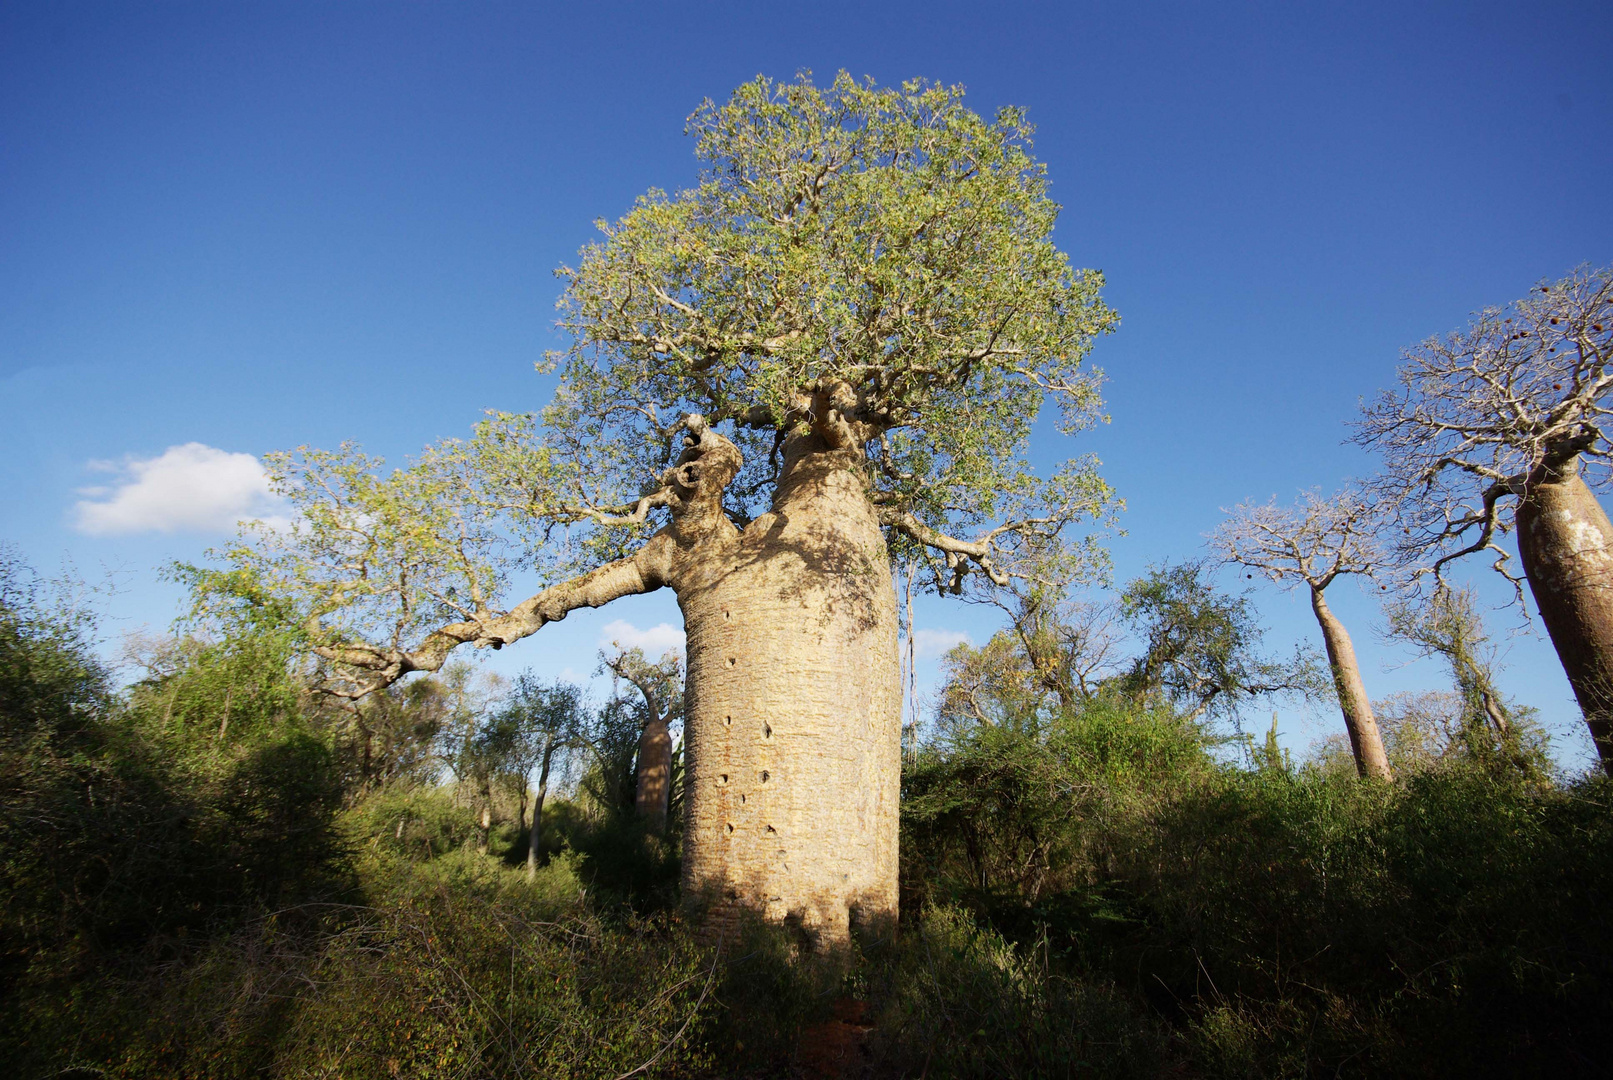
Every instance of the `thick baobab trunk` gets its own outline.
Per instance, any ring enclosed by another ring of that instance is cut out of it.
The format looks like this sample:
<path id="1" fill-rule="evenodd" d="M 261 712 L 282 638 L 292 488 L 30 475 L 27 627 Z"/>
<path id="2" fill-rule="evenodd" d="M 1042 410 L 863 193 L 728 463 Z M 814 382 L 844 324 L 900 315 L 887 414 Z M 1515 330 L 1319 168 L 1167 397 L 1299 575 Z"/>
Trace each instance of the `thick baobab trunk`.
<path id="1" fill-rule="evenodd" d="M 1352 752 L 1361 776 L 1389 779 L 1391 774 L 1379 729 L 1361 678 L 1351 639 L 1343 625 L 1327 605 L 1321 588 L 1311 587 L 1312 607 L 1321 629 Z"/>
<path id="2" fill-rule="evenodd" d="M 685 725 L 689 767 L 683 878 L 685 897 L 707 905 L 707 931 L 719 935 L 745 911 L 800 925 L 817 950 L 845 944 L 854 921 L 881 933 L 893 928 L 897 909 L 897 848 L 900 769 L 900 702 L 894 590 L 883 536 L 853 456 L 812 438 L 791 440 L 772 509 L 739 533 L 720 530 L 690 551 L 672 582 L 683 610 L 688 642 Z"/>
<path id="3" fill-rule="evenodd" d="M 655 497 L 671 509 L 671 521 L 636 553 L 544 591 L 501 617 L 447 626 L 413 654 L 346 648 L 320 653 L 391 678 L 407 670 L 435 669 L 452 646 L 469 641 L 502 644 L 524 637 L 580 607 L 596 607 L 626 595 L 672 587 L 683 611 L 688 648 L 685 690 L 687 821 L 682 852 L 685 901 L 704 907 L 707 932 L 718 937 L 746 913 L 799 925 L 814 948 L 832 952 L 847 942 L 854 922 L 880 934 L 894 929 L 897 907 L 900 758 L 900 698 L 895 595 L 884 536 L 868 492 L 860 443 L 830 403 L 814 405 L 813 431 L 798 430 L 783 441 L 783 462 L 771 509 L 740 531 L 723 511 L 723 492 L 743 464 L 735 445 L 690 416 L 682 454 Z M 534 808 L 534 829 L 542 818 L 542 785 Z"/>
<path id="4" fill-rule="evenodd" d="M 1575 462 L 1532 482 L 1517 511 L 1518 541 L 1522 563 L 1541 615 L 1591 733 L 1604 770 L 1613 776 L 1613 524 L 1581 477 Z"/>
<path id="5" fill-rule="evenodd" d="M 638 742 L 635 802 L 635 815 L 657 834 L 665 831 L 671 782 L 672 756 L 672 742 L 665 716 L 654 716 L 647 722 Z"/>

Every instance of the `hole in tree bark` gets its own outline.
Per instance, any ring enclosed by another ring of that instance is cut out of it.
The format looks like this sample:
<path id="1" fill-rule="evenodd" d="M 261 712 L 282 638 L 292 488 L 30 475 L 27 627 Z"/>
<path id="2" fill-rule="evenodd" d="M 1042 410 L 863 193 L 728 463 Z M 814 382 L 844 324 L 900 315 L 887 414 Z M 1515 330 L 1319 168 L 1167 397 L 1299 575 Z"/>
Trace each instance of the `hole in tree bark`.
<path id="1" fill-rule="evenodd" d="M 769 834 L 776 834 L 777 830 L 771 825 L 767 825 L 764 830 Z M 732 830 L 732 826 L 730 826 L 730 831 Z"/>
<path id="2" fill-rule="evenodd" d="M 764 723 L 764 738 L 771 738 L 773 732 L 770 726 Z"/>
<path id="3" fill-rule="evenodd" d="M 732 719 L 731 715 L 725 715 L 725 725 L 732 725 Z"/>
<path id="4" fill-rule="evenodd" d="M 729 657 L 727 660 L 727 666 L 731 668 L 735 666 L 737 662 L 737 659 L 733 657 Z"/>
<path id="5" fill-rule="evenodd" d="M 760 781 L 765 784 L 770 778 L 769 772 L 764 770 L 760 775 Z"/>
<path id="6" fill-rule="evenodd" d="M 721 774 L 718 781 L 719 786 L 728 784 L 729 777 L 728 774 Z"/>
<path id="7" fill-rule="evenodd" d="M 742 793 L 740 797 L 741 804 L 745 804 L 747 801 L 747 796 Z"/>
<path id="8" fill-rule="evenodd" d="M 726 831 L 731 835 L 734 831 L 734 827 L 732 823 L 726 823 Z"/>
<path id="9" fill-rule="evenodd" d="M 726 621 L 731 619 L 731 615 L 730 611 L 726 610 L 723 612 L 723 616 Z"/>

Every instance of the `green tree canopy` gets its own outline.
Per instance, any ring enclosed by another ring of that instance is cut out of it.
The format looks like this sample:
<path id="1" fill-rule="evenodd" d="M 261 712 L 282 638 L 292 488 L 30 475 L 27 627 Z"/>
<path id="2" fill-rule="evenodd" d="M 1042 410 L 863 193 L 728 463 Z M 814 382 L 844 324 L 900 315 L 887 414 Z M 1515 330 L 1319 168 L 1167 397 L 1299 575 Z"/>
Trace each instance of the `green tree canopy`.
<path id="1" fill-rule="evenodd" d="M 671 195 L 651 190 L 564 269 L 559 321 L 571 343 L 544 363 L 561 371 L 557 397 L 540 415 L 491 413 L 469 440 L 447 440 L 392 474 L 355 447 L 270 456 L 272 479 L 300 515 L 295 531 L 260 530 L 226 553 L 238 575 L 215 574 L 206 584 L 233 597 L 294 594 L 307 610 L 313 643 L 330 659 L 393 678 L 400 670 L 439 666 L 447 649 L 464 641 L 501 645 L 544 621 L 517 608 L 518 632 L 492 629 L 511 568 L 534 565 L 552 583 L 622 557 L 652 532 L 693 473 L 675 457 L 680 435 L 719 432 L 740 451 L 739 473 L 723 492 L 722 512 L 740 528 L 767 509 L 792 437 L 803 432 L 851 453 L 898 555 L 925 561 L 933 588 L 960 591 L 972 573 L 1002 584 L 1062 551 L 1061 575 L 1090 573 L 1103 557 L 1093 542 L 1062 543 L 1066 524 L 1107 514 L 1114 500 L 1091 459 L 1073 460 L 1044 477 L 1028 465 L 1028 441 L 1044 399 L 1059 403 L 1061 431 L 1073 434 L 1100 419 L 1099 373 L 1082 365 L 1094 339 L 1118 324 L 1100 297 L 1101 273 L 1073 268 L 1051 238 L 1059 206 L 1049 198 L 1045 167 L 1030 156 L 1031 125 L 1012 107 L 987 120 L 962 105 L 963 89 L 915 81 L 884 89 L 841 73 L 829 87 L 756 78 L 721 104 L 705 101 L 688 120 L 702 169 L 696 186 Z"/>

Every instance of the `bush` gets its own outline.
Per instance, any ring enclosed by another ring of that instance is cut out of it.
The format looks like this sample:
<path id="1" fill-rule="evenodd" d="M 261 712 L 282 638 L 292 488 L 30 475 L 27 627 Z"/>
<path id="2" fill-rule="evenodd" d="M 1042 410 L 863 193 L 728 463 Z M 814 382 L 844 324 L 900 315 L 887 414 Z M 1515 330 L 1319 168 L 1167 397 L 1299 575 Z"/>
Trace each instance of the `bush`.
<path id="1" fill-rule="evenodd" d="M 1454 758 L 1396 784 L 1365 782 L 1335 770 L 1292 769 L 1277 755 L 1252 771 L 1214 763 L 1204 746 L 1171 738 L 1169 720 L 1146 713 L 1126 722 L 1107 707 L 1063 722 L 1042 741 L 989 731 L 922 759 L 909 771 L 904 823 L 904 902 L 954 900 L 1022 952 L 1036 946 L 1084 980 L 1107 982 L 1174 1023 L 1197 1066 L 1213 1075 L 1517 1075 L 1531 1071 L 1588 1076 L 1613 1066 L 1613 820 L 1613 787 L 1601 779 L 1555 788 L 1530 772 Z"/>
<path id="2" fill-rule="evenodd" d="M 278 1048 L 275 1076 L 388 1077 L 480 1076 L 613 1077 L 652 1061 L 663 1076 L 703 1064 L 699 1038 L 707 1021 L 700 1010 L 717 975 L 700 949 L 662 923 L 608 923 L 578 907 L 557 913 L 543 897 L 517 886 L 490 893 L 442 887 L 397 895 L 361 915 L 328 941 L 311 975 L 314 989 L 300 996 L 296 1017 Z"/>
<path id="3" fill-rule="evenodd" d="M 958 1077 L 1158 1077 L 1165 1062 L 1167 1042 L 1164 1026 L 1146 1014 L 1138 1002 L 1106 983 L 1055 970 L 1044 940 L 1027 948 L 1016 946 L 991 929 L 979 927 L 962 909 L 944 907 L 925 910 L 888 964 L 875 993 L 885 1000 L 878 1020 L 876 1050 L 884 1066 L 902 1073 Z"/>

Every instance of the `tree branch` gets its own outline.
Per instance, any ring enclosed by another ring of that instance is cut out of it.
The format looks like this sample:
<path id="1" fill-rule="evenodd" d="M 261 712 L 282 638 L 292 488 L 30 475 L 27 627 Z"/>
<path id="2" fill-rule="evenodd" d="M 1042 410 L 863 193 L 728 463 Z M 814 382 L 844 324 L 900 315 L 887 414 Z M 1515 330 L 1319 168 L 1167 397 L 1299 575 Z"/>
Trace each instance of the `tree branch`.
<path id="1" fill-rule="evenodd" d="M 353 687 L 333 687 L 328 691 L 336 696 L 355 700 L 385 687 L 414 671 L 439 671 L 452 649 L 465 644 L 496 649 L 528 636 L 577 609 L 599 607 L 623 596 L 650 592 L 663 586 L 672 540 L 659 533 L 632 556 L 612 562 L 540 592 L 504 614 L 487 616 L 445 625 L 431 634 L 415 649 L 388 648 L 361 642 L 314 646 L 315 654 L 341 667 L 356 669 L 366 674 Z M 315 615 L 307 620 L 307 629 L 315 639 L 325 636 Z"/>

